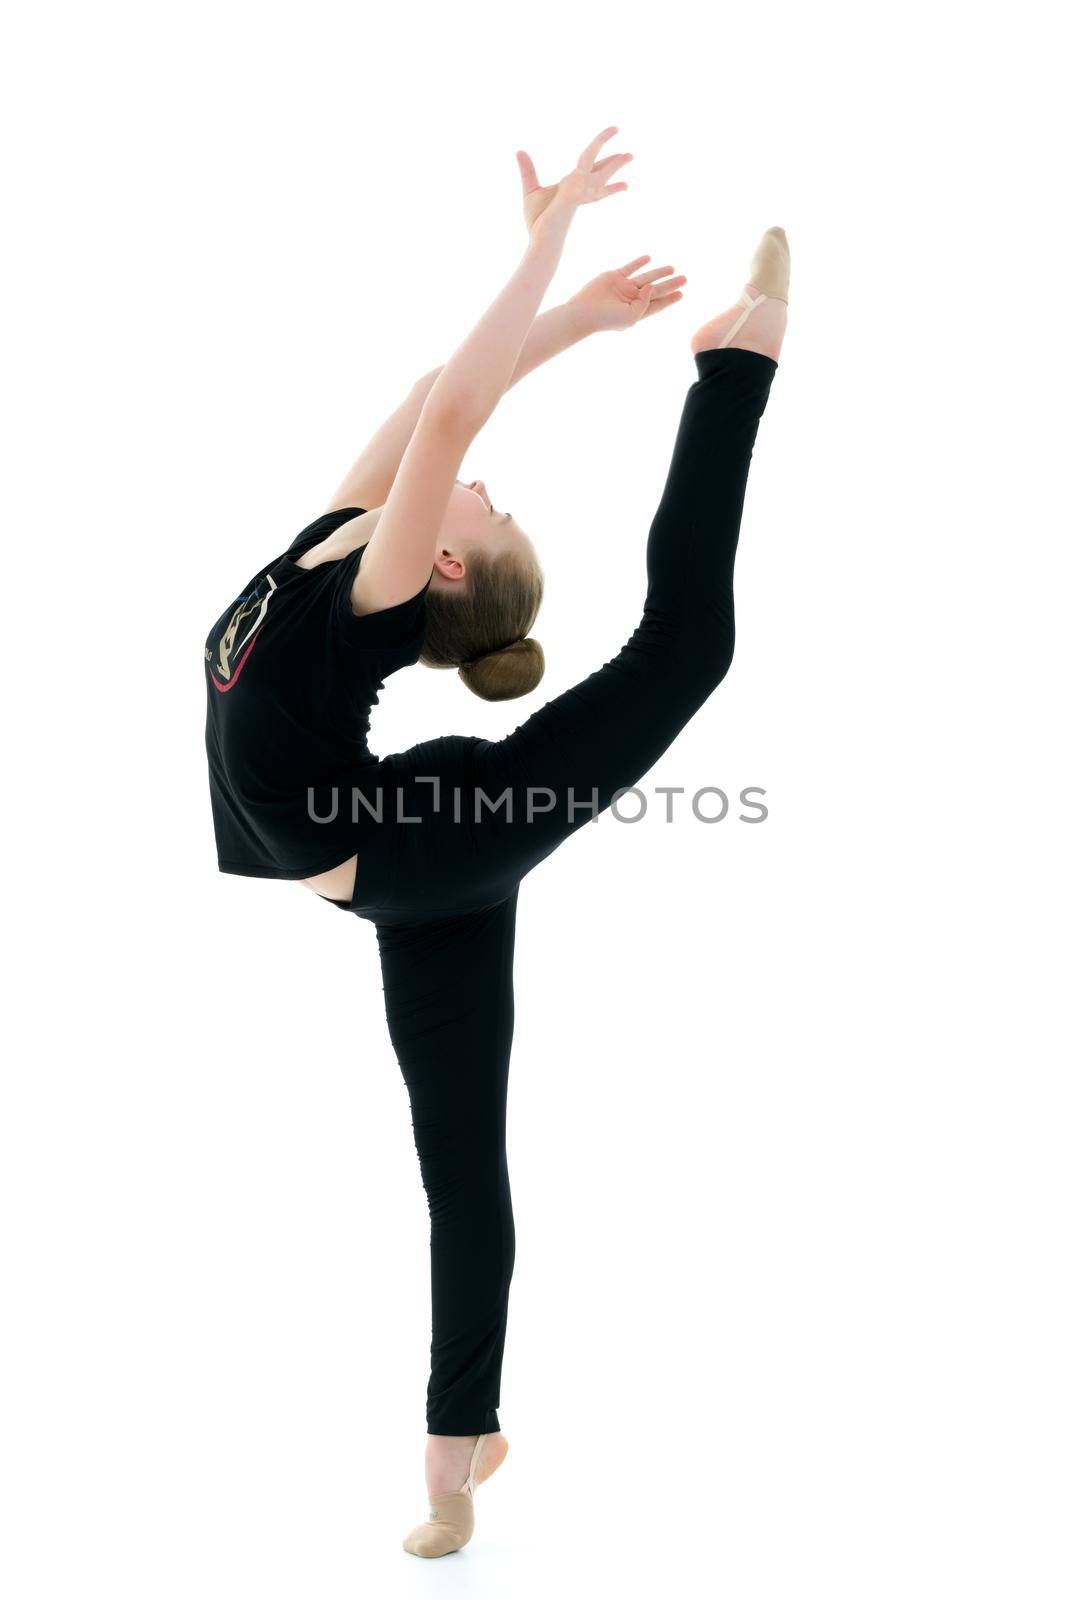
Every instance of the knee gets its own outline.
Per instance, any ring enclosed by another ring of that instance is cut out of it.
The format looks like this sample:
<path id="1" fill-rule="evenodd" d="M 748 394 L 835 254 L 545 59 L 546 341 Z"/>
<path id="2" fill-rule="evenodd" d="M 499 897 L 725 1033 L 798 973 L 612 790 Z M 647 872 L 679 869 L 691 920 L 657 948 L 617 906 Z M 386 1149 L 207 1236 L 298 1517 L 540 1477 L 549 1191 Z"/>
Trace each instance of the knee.
<path id="1" fill-rule="evenodd" d="M 702 640 L 696 653 L 698 658 L 696 672 L 708 695 L 725 679 L 733 660 L 735 645 L 735 633 L 732 623 L 727 627 L 723 627 L 715 630 Z"/>
<path id="2" fill-rule="evenodd" d="M 705 673 L 717 671 L 721 680 L 731 663 L 735 641 L 735 625 L 732 597 L 693 595 L 687 607 L 668 611 L 647 604 L 637 629 L 630 639 L 629 646 L 647 655 L 659 656 L 666 660 L 688 661 L 693 669 Z"/>
<path id="3" fill-rule="evenodd" d="M 714 691 L 727 675 L 733 659 L 735 646 L 735 631 L 732 617 L 709 615 L 706 611 L 669 627 L 657 620 L 654 627 L 646 629 L 644 622 L 631 642 L 645 653 L 646 659 L 655 662 L 655 675 L 683 699 L 698 705 Z"/>
<path id="4" fill-rule="evenodd" d="M 435 1103 L 429 1114 L 422 1110 L 413 1116 L 413 1130 L 425 1190 L 432 1209 L 454 1207 L 459 1211 L 474 1214 L 490 1213 L 500 1194 L 509 1188 L 505 1140 L 495 1118 L 478 1119 L 465 1114 L 463 1109 Z"/>

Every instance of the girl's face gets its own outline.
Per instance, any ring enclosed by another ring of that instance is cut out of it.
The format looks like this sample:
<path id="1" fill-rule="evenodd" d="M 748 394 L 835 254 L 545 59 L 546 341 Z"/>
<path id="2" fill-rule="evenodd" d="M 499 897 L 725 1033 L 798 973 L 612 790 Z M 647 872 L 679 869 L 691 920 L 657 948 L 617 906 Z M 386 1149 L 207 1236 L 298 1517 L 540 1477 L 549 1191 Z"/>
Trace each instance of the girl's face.
<path id="1" fill-rule="evenodd" d="M 524 549 L 533 557 L 533 543 L 509 513 L 494 505 L 482 480 L 455 481 L 439 535 L 435 570 L 441 580 L 454 581 L 463 577 L 465 570 L 464 556 L 475 546 L 489 554 L 501 553 L 507 549 Z"/>

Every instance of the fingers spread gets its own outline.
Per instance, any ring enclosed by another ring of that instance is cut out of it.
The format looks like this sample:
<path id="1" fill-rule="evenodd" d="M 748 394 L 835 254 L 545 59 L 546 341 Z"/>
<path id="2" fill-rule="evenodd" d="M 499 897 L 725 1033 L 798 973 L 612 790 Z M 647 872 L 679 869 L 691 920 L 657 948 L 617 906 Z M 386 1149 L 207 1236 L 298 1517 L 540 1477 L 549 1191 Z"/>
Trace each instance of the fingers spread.
<path id="1" fill-rule="evenodd" d="M 600 132 L 582 153 L 578 160 L 577 167 L 582 170 L 591 171 L 593 163 L 601 148 L 608 139 L 618 133 L 618 127 L 610 126 Z"/>
<path id="2" fill-rule="evenodd" d="M 655 280 L 673 272 L 673 266 L 669 265 L 647 271 L 639 276 L 635 281 L 640 286 Z"/>
<path id="3" fill-rule="evenodd" d="M 657 312 L 679 301 L 683 298 L 681 291 L 676 291 L 662 298 L 653 297 L 647 309 L 647 315 L 651 316 Z"/>
<path id="4" fill-rule="evenodd" d="M 621 165 L 633 159 L 632 153 L 620 153 L 596 162 L 590 170 L 595 174 L 606 174 L 618 169 Z"/>
<path id="5" fill-rule="evenodd" d="M 665 282 L 654 286 L 653 291 L 653 299 L 659 299 L 679 289 L 687 280 L 684 275 L 679 275 L 669 279 Z"/>

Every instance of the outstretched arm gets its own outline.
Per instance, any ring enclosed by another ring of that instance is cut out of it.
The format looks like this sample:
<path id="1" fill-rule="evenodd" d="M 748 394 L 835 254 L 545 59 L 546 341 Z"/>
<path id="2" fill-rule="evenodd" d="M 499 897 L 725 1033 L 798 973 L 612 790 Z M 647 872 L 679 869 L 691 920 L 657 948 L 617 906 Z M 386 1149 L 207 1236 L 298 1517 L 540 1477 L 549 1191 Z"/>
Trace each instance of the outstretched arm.
<path id="1" fill-rule="evenodd" d="M 539 314 L 530 328 L 507 388 L 592 333 L 634 326 L 652 314 L 680 301 L 685 276 L 672 276 L 672 265 L 638 272 L 651 258 L 645 255 L 620 268 L 599 274 L 567 301 Z M 326 510 L 355 506 L 367 509 L 384 504 L 427 397 L 442 369 L 439 365 L 416 381 L 402 403 L 382 424 L 346 474 Z"/>
<path id="2" fill-rule="evenodd" d="M 574 171 L 548 190 L 538 186 L 529 158 L 521 154 L 529 244 L 511 278 L 435 379 L 423 405 L 353 585 L 352 605 L 359 614 L 383 610 L 408 599 L 423 587 L 432 569 L 438 534 L 458 471 L 471 443 L 490 416 L 511 381 L 521 351 L 548 286 L 556 270 L 573 216 L 579 205 L 596 201 L 626 186 L 606 182 L 627 156 L 595 160 L 604 143 L 618 130 L 610 127 L 597 136 L 582 154 Z"/>

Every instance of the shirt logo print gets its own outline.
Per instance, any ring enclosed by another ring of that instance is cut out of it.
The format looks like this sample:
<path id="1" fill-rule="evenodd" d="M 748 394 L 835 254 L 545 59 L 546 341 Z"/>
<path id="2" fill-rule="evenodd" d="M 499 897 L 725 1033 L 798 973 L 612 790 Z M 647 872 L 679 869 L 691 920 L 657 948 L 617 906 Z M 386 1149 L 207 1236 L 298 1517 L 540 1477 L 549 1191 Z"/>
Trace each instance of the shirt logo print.
<path id="1" fill-rule="evenodd" d="M 266 616 L 270 600 L 278 585 L 269 573 L 265 580 L 267 588 L 261 583 L 252 594 L 240 597 L 225 629 L 219 639 L 217 662 L 209 667 L 209 674 L 216 689 L 224 693 L 234 687 L 257 639 Z"/>

